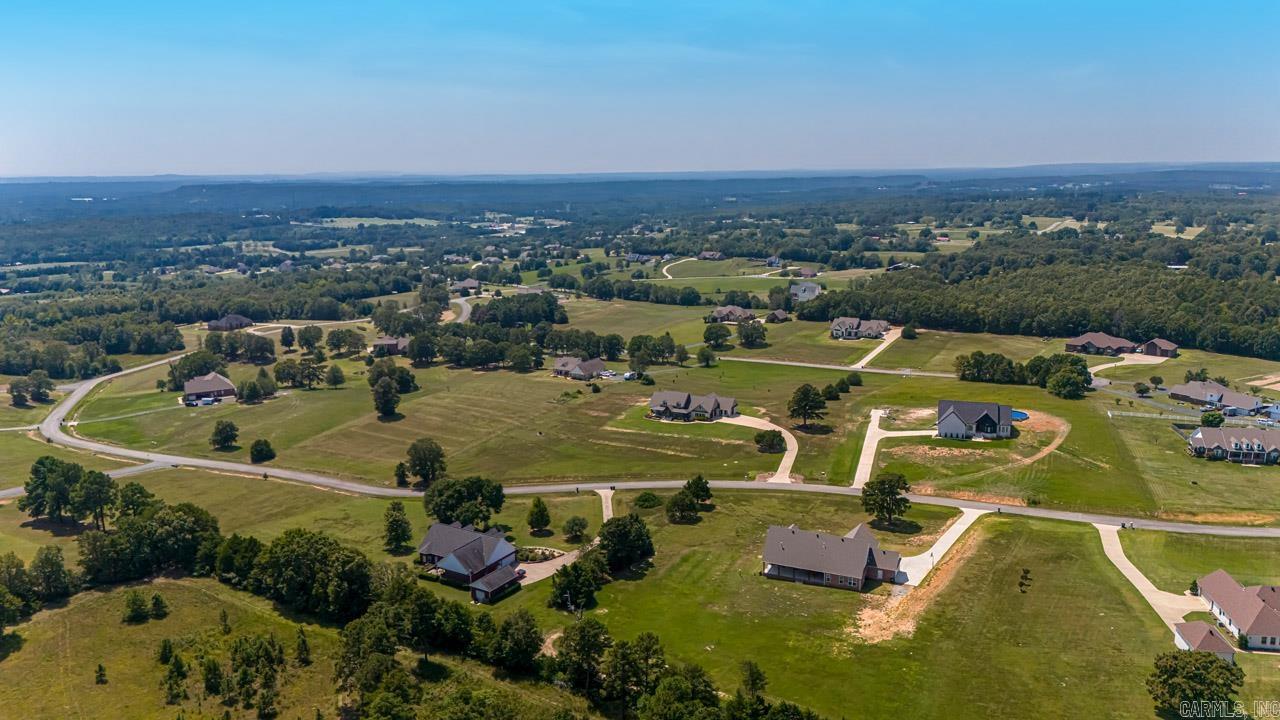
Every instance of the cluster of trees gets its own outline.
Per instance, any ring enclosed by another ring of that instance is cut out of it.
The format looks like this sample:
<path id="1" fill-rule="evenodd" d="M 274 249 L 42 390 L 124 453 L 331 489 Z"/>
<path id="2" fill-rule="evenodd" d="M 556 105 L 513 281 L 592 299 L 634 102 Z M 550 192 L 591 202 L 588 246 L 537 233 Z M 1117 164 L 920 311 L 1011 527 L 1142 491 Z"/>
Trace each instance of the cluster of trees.
<path id="1" fill-rule="evenodd" d="M 1051 394 L 1067 399 L 1079 399 L 1084 397 L 1092 381 L 1086 360 L 1079 355 L 1067 353 L 1057 353 L 1048 357 L 1036 355 L 1025 363 L 1018 363 L 999 353 L 985 353 L 980 350 L 956 356 L 954 364 L 957 376 L 960 380 L 1005 384 L 1031 384 L 1048 389 Z"/>
<path id="2" fill-rule="evenodd" d="M 820 390 L 814 385 L 806 383 L 798 387 L 793 393 L 788 402 L 788 413 L 790 418 L 801 420 L 801 426 L 807 428 L 810 420 L 825 418 L 828 401 L 840 400 L 841 395 L 862 384 L 862 378 L 859 372 L 851 372 Z"/>
<path id="3" fill-rule="evenodd" d="M 611 518 L 602 525 L 597 545 L 582 553 L 577 560 L 558 569 L 551 579 L 552 588 L 548 606 L 571 611 L 578 611 L 593 606 L 595 599 L 595 593 L 611 579 L 611 574 L 621 572 L 653 555 L 653 543 L 647 526 L 637 514 L 631 514 Z"/>
<path id="4" fill-rule="evenodd" d="M 457 522 L 485 529 L 493 515 L 500 512 L 505 502 L 504 488 L 496 482 L 476 475 L 461 479 L 445 479 L 429 484 L 423 499 L 424 507 L 428 515 L 443 523 Z"/>
<path id="5" fill-rule="evenodd" d="M 119 490 L 114 479 L 102 472 L 86 469 L 77 463 L 67 462 L 51 456 L 42 456 L 33 463 L 29 477 L 25 484 L 25 495 L 18 500 L 18 509 L 33 518 L 44 518 L 64 524 L 90 519 L 96 529 L 104 529 L 108 514 L 118 511 L 120 501 Z"/>
<path id="6" fill-rule="evenodd" d="M 228 362 L 241 361 L 256 364 L 269 364 L 275 360 L 275 343 L 270 337 L 241 331 L 211 332 L 203 339 L 202 349 L 221 357 Z"/>
<path id="7" fill-rule="evenodd" d="M 41 369 L 31 371 L 26 377 L 15 378 L 9 382 L 9 392 L 11 404 L 16 407 L 27 407 L 31 402 L 46 403 L 50 401 L 55 384 L 46 371 Z"/>
<path id="8" fill-rule="evenodd" d="M 42 343 L 34 343 L 26 340 L 0 337 L 0 374 L 15 375 L 25 375 L 38 371 L 42 372 L 55 379 L 87 378 L 102 374 L 120 371 L 121 366 L 118 360 L 107 355 L 100 345 L 91 341 L 73 348 L 60 341 L 50 341 Z"/>
<path id="9" fill-rule="evenodd" d="M 553 293 L 520 293 L 494 298 L 484 304 L 474 308 L 471 315 L 471 322 L 478 324 L 494 323 L 506 328 L 535 325 L 541 322 L 563 324 L 568 322 L 567 314 Z"/>
<path id="10" fill-rule="evenodd" d="M 168 389 L 172 391 L 182 391 L 187 380 L 214 372 L 225 375 L 227 369 L 226 360 L 204 348 L 187 354 L 168 364 L 167 379 L 166 384 Z"/>
<path id="11" fill-rule="evenodd" d="M 66 567 L 61 548 L 51 545 L 38 548 L 29 568 L 13 551 L 0 556 L 0 635 L 5 626 L 40 609 L 45 603 L 57 601 L 70 596 L 79 591 L 81 584 L 80 575 Z"/>
<path id="12" fill-rule="evenodd" d="M 618 299 L 672 305 L 693 306 L 704 304 L 704 299 L 696 289 L 689 287 L 677 289 L 672 286 L 621 279 L 611 279 L 603 276 L 594 278 L 583 285 L 582 292 L 591 297 L 603 300 Z"/>
<path id="13" fill-rule="evenodd" d="M 708 508 L 707 504 L 712 499 L 712 492 L 708 482 L 699 474 L 687 481 L 681 489 L 668 498 L 665 506 L 665 510 L 668 521 L 677 524 L 689 524 L 699 521 L 699 511 Z"/>

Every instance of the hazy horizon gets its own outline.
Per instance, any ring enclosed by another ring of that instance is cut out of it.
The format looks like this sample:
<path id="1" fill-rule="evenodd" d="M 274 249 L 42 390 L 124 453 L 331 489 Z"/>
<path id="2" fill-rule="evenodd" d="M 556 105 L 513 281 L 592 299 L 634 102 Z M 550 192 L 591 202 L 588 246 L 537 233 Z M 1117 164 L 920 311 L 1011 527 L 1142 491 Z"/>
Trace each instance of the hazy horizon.
<path id="1" fill-rule="evenodd" d="M 1004 2 L 958 5 L 920 0 L 886 7 L 864 3 L 585 3 L 356 6 L 288 1 L 266 6 L 235 1 L 194 9 L 146 0 L 108 7 L 90 3 L 22 4 L 0 10 L 0 176 L 8 178 L 153 176 L 437 175 L 442 176 L 906 171 L 924 169 L 987 169 L 1062 164 L 1265 162 L 1280 157 L 1280 94 L 1275 92 L 1280 52 L 1269 36 L 1280 23 L 1280 6 L 1258 2 L 1224 6 L 1086 2 L 1051 8 Z"/>

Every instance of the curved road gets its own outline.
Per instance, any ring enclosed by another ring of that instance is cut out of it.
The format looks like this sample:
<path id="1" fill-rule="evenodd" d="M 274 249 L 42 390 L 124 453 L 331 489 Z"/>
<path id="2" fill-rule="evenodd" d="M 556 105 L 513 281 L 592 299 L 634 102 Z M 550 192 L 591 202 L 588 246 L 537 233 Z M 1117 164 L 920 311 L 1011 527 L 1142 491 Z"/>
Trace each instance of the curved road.
<path id="1" fill-rule="evenodd" d="M 53 409 L 39 425 L 40 433 L 52 443 L 100 454 L 139 461 L 152 467 L 183 466 L 266 478 L 271 477 L 354 494 L 382 497 L 412 497 L 421 494 L 410 489 L 378 486 L 331 477 L 319 473 L 130 449 L 78 437 L 64 431 L 63 426 L 68 414 L 97 386 L 112 379 L 165 364 L 180 356 L 171 356 L 159 360 L 79 383 Z M 1174 522 L 1032 507 L 1005 505 L 937 496 L 907 495 L 913 503 L 935 505 L 1065 521 L 1116 526 L 1122 522 L 1134 522 L 1141 529 L 1198 534 L 1245 537 L 1280 538 L 1280 527 L 1244 527 Z M 682 479 L 617 483 L 597 482 L 507 486 L 506 492 L 511 495 L 627 489 L 667 489 L 683 487 Z M 860 495 L 860 489 L 845 486 L 740 481 L 712 481 L 710 486 L 721 489 L 816 493 L 852 496 Z M 21 487 L 0 490 L 0 498 L 15 497 L 22 493 Z M 121 474 L 131 474 L 128 469 L 121 469 Z"/>

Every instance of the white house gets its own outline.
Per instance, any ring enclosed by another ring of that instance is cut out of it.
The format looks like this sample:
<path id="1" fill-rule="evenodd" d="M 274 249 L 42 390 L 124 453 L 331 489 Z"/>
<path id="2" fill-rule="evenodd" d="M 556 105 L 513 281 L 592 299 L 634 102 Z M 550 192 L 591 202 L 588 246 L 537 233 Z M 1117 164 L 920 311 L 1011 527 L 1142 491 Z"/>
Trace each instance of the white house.
<path id="1" fill-rule="evenodd" d="M 1242 586 L 1225 570 L 1219 569 L 1197 580 L 1198 592 L 1210 611 L 1227 630 L 1237 638 L 1244 637 L 1244 646 L 1251 650 L 1280 651 L 1280 586 Z"/>
<path id="2" fill-rule="evenodd" d="M 1201 620 L 1174 624 L 1175 646 L 1182 650 L 1210 652 L 1227 662 L 1234 664 L 1235 660 L 1235 648 L 1211 625 Z"/>
<path id="3" fill-rule="evenodd" d="M 939 438 L 968 439 L 979 437 L 989 439 L 1012 437 L 1012 410 L 1010 406 L 995 403 L 943 400 L 938 402 L 936 427 Z"/>

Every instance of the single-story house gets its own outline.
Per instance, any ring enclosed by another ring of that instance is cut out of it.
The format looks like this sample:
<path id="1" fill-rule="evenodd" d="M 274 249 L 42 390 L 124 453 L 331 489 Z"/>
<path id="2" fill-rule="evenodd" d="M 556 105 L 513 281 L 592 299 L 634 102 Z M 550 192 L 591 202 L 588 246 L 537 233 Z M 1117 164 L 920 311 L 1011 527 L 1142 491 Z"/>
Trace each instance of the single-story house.
<path id="1" fill-rule="evenodd" d="M 1221 427 L 1217 428 L 1199 427 L 1192 433 L 1187 442 L 1188 453 L 1196 457 L 1211 459 L 1224 459 L 1229 461 L 1256 465 L 1263 464 L 1275 464 L 1280 461 L 1280 430 L 1242 427 Z"/>
<path id="2" fill-rule="evenodd" d="M 233 331 L 252 326 L 254 324 L 252 320 L 244 316 L 237 314 L 229 314 L 219 319 L 207 322 L 207 329 L 210 331 Z"/>
<path id="3" fill-rule="evenodd" d="M 449 524 L 437 522 L 432 525 L 418 548 L 418 553 L 423 564 L 439 570 L 443 581 L 470 589 L 473 600 L 488 603 L 518 583 L 516 548 L 507 541 L 501 531 L 494 529 L 483 532 L 456 522 Z"/>
<path id="4" fill-rule="evenodd" d="M 832 321 L 830 327 L 831 338 L 840 339 L 881 338 L 891 327 L 887 321 L 881 320 L 862 320 L 858 318 L 846 317 L 839 317 Z"/>
<path id="5" fill-rule="evenodd" d="M 996 438 L 1008 438 L 1012 436 L 1012 410 L 1011 406 L 988 402 L 939 400 L 937 410 L 937 420 L 935 424 L 939 437 L 955 439 L 969 439 L 976 437 L 991 439 Z"/>
<path id="6" fill-rule="evenodd" d="M 1179 347 L 1177 344 L 1162 338 L 1154 338 L 1143 344 L 1141 348 L 1142 353 L 1147 355 L 1163 357 L 1177 357 Z"/>
<path id="7" fill-rule="evenodd" d="M 754 321 L 756 317 L 751 311 L 735 305 L 720 306 L 713 310 L 708 317 L 707 322 L 733 323 Z"/>
<path id="8" fill-rule="evenodd" d="M 784 309 L 776 309 L 765 315 L 765 323 L 777 323 L 786 322 L 790 320 L 789 314 Z"/>
<path id="9" fill-rule="evenodd" d="M 1175 644 L 1181 650 L 1211 652 L 1226 662 L 1234 664 L 1236 650 L 1221 634 L 1215 627 L 1203 621 L 1194 621 L 1174 624 Z"/>
<path id="10" fill-rule="evenodd" d="M 1209 610 L 1228 631 L 1238 638 L 1244 635 L 1246 647 L 1251 650 L 1280 651 L 1280 586 L 1266 585 L 1243 587 L 1226 570 L 1219 569 L 1197 580 L 1198 593 L 1207 605 Z"/>
<path id="11" fill-rule="evenodd" d="M 677 391 L 658 391 L 653 394 L 649 402 L 650 415 L 661 419 L 686 421 L 695 420 L 714 420 L 724 417 L 736 416 L 738 413 L 736 399 L 715 395 L 693 395 L 689 393 Z"/>
<path id="12" fill-rule="evenodd" d="M 473 278 L 468 278 L 455 282 L 449 288 L 451 292 L 457 292 L 466 291 L 474 293 L 481 289 L 481 282 Z"/>
<path id="13" fill-rule="evenodd" d="M 782 261 L 780 257 L 776 256 L 771 256 L 765 259 L 765 263 L 766 267 L 772 268 L 776 268 L 781 267 Z"/>
<path id="14" fill-rule="evenodd" d="M 556 376 L 568 377 L 575 380 L 590 380 L 600 375 L 606 368 L 604 361 L 598 358 L 585 359 L 569 356 L 564 356 L 554 359 L 553 372 Z"/>
<path id="15" fill-rule="evenodd" d="M 449 264 L 461 264 L 471 262 L 470 258 L 467 256 L 455 254 L 445 254 L 442 258 L 442 262 Z"/>
<path id="16" fill-rule="evenodd" d="M 797 275 L 802 278 L 813 278 L 817 277 L 818 273 L 811 268 L 805 267 L 800 267 L 797 271 Z"/>
<path id="17" fill-rule="evenodd" d="M 1249 414 L 1256 414 L 1264 409 L 1267 404 L 1263 398 L 1234 391 L 1214 381 L 1194 381 L 1171 386 L 1168 392 L 1170 399 L 1201 405 L 1207 405 L 1224 410 L 1228 415 Z"/>
<path id="18" fill-rule="evenodd" d="M 376 356 L 399 355 L 405 353 L 411 339 L 407 337 L 397 337 L 383 336 L 372 342 L 372 354 Z"/>
<path id="19" fill-rule="evenodd" d="M 1100 332 L 1089 332 L 1077 337 L 1067 340 L 1064 346 L 1067 352 L 1094 354 L 1116 355 L 1124 353 L 1137 353 L 1138 345 L 1132 341 Z"/>
<path id="20" fill-rule="evenodd" d="M 717 251 L 704 251 L 699 253 L 696 259 L 703 260 L 709 260 L 716 261 L 725 260 L 726 256 L 722 253 Z"/>
<path id="21" fill-rule="evenodd" d="M 768 578 L 861 591 L 866 581 L 894 582 L 898 574 L 901 558 L 898 552 L 880 549 L 877 540 L 865 524 L 861 524 L 843 537 L 820 532 L 802 530 L 795 526 L 770 526 L 767 532 L 763 556 L 763 574 Z"/>
<path id="22" fill-rule="evenodd" d="M 822 287 L 816 283 L 808 282 L 799 282 L 791 285 L 788 289 L 791 298 L 793 302 L 802 302 L 814 299 L 822 293 Z"/>
<path id="23" fill-rule="evenodd" d="M 214 371 L 204 375 L 187 380 L 184 384 L 184 401 L 199 400 L 205 398 L 232 397 L 236 396 L 236 386 L 226 377 Z"/>

